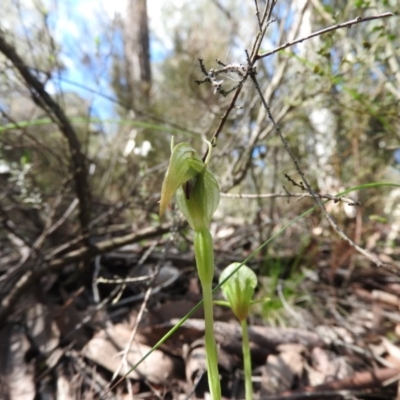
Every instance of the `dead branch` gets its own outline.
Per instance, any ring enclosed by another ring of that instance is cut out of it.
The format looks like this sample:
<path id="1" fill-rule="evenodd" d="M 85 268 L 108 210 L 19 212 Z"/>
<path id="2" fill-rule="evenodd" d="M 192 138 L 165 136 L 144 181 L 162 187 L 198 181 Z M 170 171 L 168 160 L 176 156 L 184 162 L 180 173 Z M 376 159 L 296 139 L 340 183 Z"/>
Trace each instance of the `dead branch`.
<path id="1" fill-rule="evenodd" d="M 294 193 L 286 192 L 284 193 L 278 193 L 256 194 L 244 194 L 240 193 L 236 194 L 228 193 L 221 193 L 220 197 L 231 198 L 255 199 L 264 198 L 281 198 L 285 197 L 290 198 L 296 198 L 301 199 L 307 197 L 314 197 L 308 193 Z M 319 198 L 334 201 L 335 203 L 342 202 L 352 206 L 359 206 L 362 204 L 358 201 L 355 201 L 352 199 L 340 196 L 336 196 L 329 194 L 324 194 L 316 193 Z"/>
<path id="2" fill-rule="evenodd" d="M 394 16 L 394 14 L 390 12 L 386 12 L 381 14 L 365 17 L 358 17 L 352 20 L 343 23 L 337 24 L 327 28 L 322 29 L 302 38 L 294 40 L 295 41 L 288 42 L 270 51 L 256 56 L 256 60 L 267 57 L 275 53 L 299 43 L 332 31 L 343 28 L 350 28 L 351 26 L 362 22 Z"/>
<path id="3" fill-rule="evenodd" d="M 41 107 L 45 111 L 52 121 L 57 124 L 62 134 L 67 140 L 70 151 L 72 172 L 75 184 L 75 189 L 79 202 L 79 218 L 82 235 L 88 233 L 88 228 L 90 220 L 90 194 L 86 161 L 85 155 L 81 152 L 81 144 L 75 131 L 69 120 L 60 106 L 48 93 L 45 89 L 44 85 L 34 76 L 29 68 L 18 54 L 13 46 L 9 44 L 0 32 L 0 51 L 14 66 L 18 71 L 24 80 L 31 94 L 33 101 Z"/>
<path id="4" fill-rule="evenodd" d="M 93 257 L 97 255 L 102 254 L 128 244 L 159 236 L 171 230 L 171 225 L 162 225 L 155 228 L 147 228 L 138 233 L 133 233 L 123 236 L 102 241 L 90 246 L 84 246 L 78 249 L 69 252 L 59 258 L 48 260 L 43 260 L 37 268 L 31 268 L 22 275 L 7 294 L 2 294 L 2 299 L 0 305 L 0 326 L 2 326 L 16 305 L 17 301 L 26 290 L 34 281 L 39 279 L 44 275 L 52 271 L 56 271 L 68 264 Z"/>
<path id="5" fill-rule="evenodd" d="M 272 12 L 277 0 L 272 0 L 274 1 L 268 2 L 263 13 L 261 20 L 258 18 L 261 22 L 262 29 L 260 29 L 253 44 L 251 53 L 252 55 L 252 66 L 256 61 L 256 57 L 259 50 L 267 29 L 271 21 Z M 230 113 L 235 107 L 235 103 L 238 98 L 242 88 L 242 85 L 239 85 L 235 90 L 234 94 L 230 103 L 224 114 L 221 118 L 219 123 L 212 137 L 211 142 L 214 148 L 216 146 L 219 134 L 220 134 L 227 120 Z M 208 153 L 208 148 L 203 156 L 203 160 L 205 160 Z M 207 73 L 204 70 L 203 73 Z"/>
<path id="6" fill-rule="evenodd" d="M 308 193 L 311 194 L 315 202 L 322 212 L 325 218 L 326 218 L 333 229 L 340 237 L 359 252 L 376 264 L 379 268 L 384 265 L 377 257 L 358 245 L 345 234 L 339 227 L 327 211 L 321 199 L 312 189 L 304 173 L 300 167 L 300 164 L 289 146 L 289 144 L 271 113 L 270 108 L 264 97 L 256 77 L 255 74 L 250 71 L 249 75 L 254 84 L 261 101 L 269 119 L 272 123 L 286 151 L 290 157 L 297 171 L 301 177 L 304 185 Z M 248 64 L 252 63 L 248 55 L 248 57 Z"/>

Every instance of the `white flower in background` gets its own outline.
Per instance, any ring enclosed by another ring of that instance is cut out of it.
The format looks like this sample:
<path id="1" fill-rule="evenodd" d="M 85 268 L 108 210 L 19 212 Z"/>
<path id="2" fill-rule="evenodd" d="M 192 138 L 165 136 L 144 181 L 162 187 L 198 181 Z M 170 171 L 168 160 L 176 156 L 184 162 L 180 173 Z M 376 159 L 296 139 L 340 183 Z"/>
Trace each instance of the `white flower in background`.
<path id="1" fill-rule="evenodd" d="M 136 141 L 135 140 L 138 132 L 136 129 L 132 129 L 129 133 L 129 138 L 126 143 L 125 148 L 123 152 L 123 155 L 125 158 L 129 156 L 134 149 L 136 145 Z"/>
<path id="2" fill-rule="evenodd" d="M 0 174 L 5 174 L 10 173 L 10 167 L 5 161 L 1 160 L 0 161 Z"/>
<path id="3" fill-rule="evenodd" d="M 143 157 L 146 157 L 152 148 L 151 144 L 149 141 L 145 140 L 142 144 L 141 147 L 136 147 L 134 150 L 134 154 L 139 155 Z"/>
<path id="4" fill-rule="evenodd" d="M 129 155 L 135 147 L 135 140 L 131 138 L 127 142 L 125 148 L 123 152 L 123 156 L 126 157 L 130 156 Z"/>
<path id="5" fill-rule="evenodd" d="M 143 156 L 141 157 L 146 157 L 152 148 L 151 144 L 148 140 L 143 141 L 142 145 L 138 147 L 136 147 L 136 141 L 132 138 L 127 141 L 125 148 L 123 152 L 123 155 L 125 158 L 129 156 L 132 152 L 132 150 L 135 155 Z"/>

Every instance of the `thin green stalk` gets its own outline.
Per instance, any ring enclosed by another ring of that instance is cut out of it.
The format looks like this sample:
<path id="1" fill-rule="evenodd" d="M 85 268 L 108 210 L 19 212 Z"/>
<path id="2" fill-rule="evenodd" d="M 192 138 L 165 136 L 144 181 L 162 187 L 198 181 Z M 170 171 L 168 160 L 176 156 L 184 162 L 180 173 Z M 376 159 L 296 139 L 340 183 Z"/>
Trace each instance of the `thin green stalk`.
<path id="1" fill-rule="evenodd" d="M 249 342 L 247 322 L 245 318 L 241 321 L 242 333 L 242 350 L 244 362 L 245 384 L 245 396 L 246 400 L 252 400 L 253 398 L 252 375 L 252 371 L 250 351 Z"/>
<path id="2" fill-rule="evenodd" d="M 209 387 L 212 399 L 217 400 L 221 399 L 221 392 L 218 365 L 218 359 L 217 348 L 214 335 L 213 301 L 212 296 L 212 289 L 211 285 L 202 285 L 205 320 L 205 341 L 206 347 L 207 369 Z"/>
<path id="3" fill-rule="evenodd" d="M 202 288 L 204 306 L 205 322 L 205 337 L 207 364 L 207 370 L 209 387 L 212 399 L 217 400 L 221 399 L 221 392 L 218 367 L 218 359 L 217 348 L 214 335 L 213 301 L 212 284 L 214 272 L 214 255 L 212 234 L 205 228 L 195 232 L 194 239 L 194 245 L 197 268 Z"/>
<path id="4" fill-rule="evenodd" d="M 202 285 L 207 285 L 211 287 L 212 285 L 214 274 L 214 260 L 213 239 L 211 234 L 207 228 L 203 228 L 195 231 L 194 238 L 194 248 L 198 274 Z"/>

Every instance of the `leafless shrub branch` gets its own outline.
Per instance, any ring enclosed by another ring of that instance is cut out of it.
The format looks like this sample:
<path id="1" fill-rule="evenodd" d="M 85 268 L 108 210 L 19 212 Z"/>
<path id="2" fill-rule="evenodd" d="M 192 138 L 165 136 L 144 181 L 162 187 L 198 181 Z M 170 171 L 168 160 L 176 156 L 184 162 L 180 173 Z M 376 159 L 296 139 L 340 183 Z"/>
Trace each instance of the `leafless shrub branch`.
<path id="1" fill-rule="evenodd" d="M 337 24 L 332 26 L 315 32 L 311 34 L 306 36 L 284 44 L 268 52 L 257 55 L 256 60 L 267 57 L 275 53 L 297 44 L 301 43 L 314 37 L 320 36 L 326 33 L 328 33 L 338 29 L 345 28 L 349 28 L 353 25 L 364 22 L 377 19 L 381 19 L 389 17 L 394 16 L 394 14 L 390 12 L 385 12 L 385 13 L 364 17 L 358 17 L 352 20 L 343 23 Z"/>
<path id="2" fill-rule="evenodd" d="M 301 177 L 304 185 L 308 192 L 313 198 L 315 202 L 321 210 L 325 218 L 326 218 L 333 229 L 339 236 L 351 246 L 355 248 L 358 252 L 362 254 L 373 262 L 379 267 L 384 265 L 377 257 L 358 245 L 346 235 L 333 219 L 327 211 L 320 197 L 313 190 L 300 166 L 298 161 L 291 149 L 286 139 L 271 113 L 270 108 L 265 99 L 256 78 L 255 73 L 250 73 L 250 77 L 254 84 L 261 101 L 269 119 L 272 123 L 285 149 L 295 166 L 296 170 Z"/>
<path id="3" fill-rule="evenodd" d="M 90 220 L 90 195 L 87 166 L 85 155 L 82 153 L 80 141 L 71 123 L 58 103 L 49 95 L 44 86 L 32 73 L 21 57 L 17 53 L 13 46 L 8 43 L 0 31 L 0 52 L 4 54 L 11 62 L 18 71 L 24 80 L 31 94 L 33 101 L 46 112 L 46 113 L 58 126 L 61 132 L 68 142 L 70 151 L 72 172 L 75 184 L 75 189 L 79 202 L 79 217 L 81 228 L 83 234 L 87 233 Z"/>
<path id="4" fill-rule="evenodd" d="M 295 166 L 296 170 L 302 178 L 301 185 L 290 179 L 292 183 L 307 191 L 314 200 L 333 229 L 341 238 L 352 246 L 359 252 L 368 258 L 378 266 L 384 265 L 377 257 L 359 246 L 346 235 L 339 227 L 326 210 L 321 198 L 328 198 L 324 197 L 312 190 L 312 189 L 294 154 L 291 150 L 287 141 L 271 113 L 270 108 L 262 92 L 256 77 L 256 70 L 253 66 L 257 60 L 268 56 L 296 44 L 312 38 L 341 28 L 350 27 L 355 24 L 362 22 L 393 16 L 393 13 L 389 12 L 367 17 L 358 17 L 354 19 L 313 33 L 305 37 L 286 43 L 267 53 L 258 54 L 259 47 L 264 36 L 269 23 L 265 23 L 267 14 L 270 16 L 275 2 L 272 2 L 269 11 L 267 6 L 263 15 L 262 22 L 264 29 L 260 29 L 250 54 L 246 50 L 247 60 L 247 66 L 240 64 L 232 64 L 226 65 L 217 60 L 218 64 L 223 66 L 218 70 L 211 69 L 208 73 L 200 60 L 202 70 L 205 76 L 199 83 L 209 82 L 214 88 L 214 93 L 219 93 L 225 96 L 227 92 L 223 91 L 222 86 L 223 81 L 217 80 L 217 76 L 230 71 L 237 72 L 239 69 L 241 79 L 235 89 L 235 94 L 213 137 L 213 144 L 215 147 L 217 137 L 225 122 L 229 113 L 232 109 L 243 84 L 249 76 L 253 82 L 259 97 L 266 112 L 268 118 L 272 123 L 285 149 Z M 329 200 L 339 201 L 330 197 Z M 357 205 L 353 201 L 351 205 Z"/>

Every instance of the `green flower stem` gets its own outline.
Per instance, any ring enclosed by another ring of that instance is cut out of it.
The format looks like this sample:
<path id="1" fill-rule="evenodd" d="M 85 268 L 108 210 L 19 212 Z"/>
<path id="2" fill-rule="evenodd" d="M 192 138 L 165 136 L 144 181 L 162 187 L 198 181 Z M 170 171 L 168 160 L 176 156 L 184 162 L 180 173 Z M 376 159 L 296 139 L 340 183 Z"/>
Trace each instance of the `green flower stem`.
<path id="1" fill-rule="evenodd" d="M 221 399 L 221 394 L 220 381 L 218 367 L 218 359 L 217 348 L 214 335 L 213 301 L 212 296 L 212 285 L 202 285 L 203 299 L 204 303 L 205 325 L 205 339 L 207 359 L 207 367 L 208 381 L 212 400 L 217 400 Z"/>
<path id="2" fill-rule="evenodd" d="M 251 357 L 250 352 L 248 332 L 247 322 L 245 318 L 241 321 L 242 333 L 242 349 L 244 361 L 245 385 L 245 396 L 246 400 L 253 400 L 252 376 Z"/>
<path id="3" fill-rule="evenodd" d="M 213 240 L 210 232 L 205 228 L 195 232 L 194 239 L 194 245 L 197 268 L 202 288 L 204 306 L 205 322 L 205 339 L 207 359 L 207 368 L 209 388 L 213 400 L 217 400 L 221 399 L 221 392 L 218 365 L 218 359 L 217 348 L 214 335 L 213 301 L 212 288 L 212 284 L 214 272 L 214 259 Z"/>
<path id="4" fill-rule="evenodd" d="M 213 243 L 213 239 L 211 234 L 207 228 L 203 228 L 203 229 L 195 231 L 194 238 L 194 246 L 197 268 L 200 280 L 202 285 L 209 285 L 211 288 L 214 275 L 214 258 Z"/>

